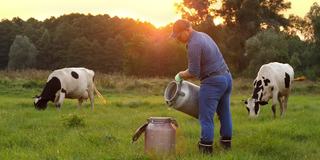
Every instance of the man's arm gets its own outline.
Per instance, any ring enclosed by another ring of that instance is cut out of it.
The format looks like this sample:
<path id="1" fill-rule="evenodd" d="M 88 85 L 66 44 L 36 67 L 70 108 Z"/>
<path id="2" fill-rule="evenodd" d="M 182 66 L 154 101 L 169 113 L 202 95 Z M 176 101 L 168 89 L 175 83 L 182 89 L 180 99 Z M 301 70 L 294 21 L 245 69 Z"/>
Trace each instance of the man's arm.
<path id="1" fill-rule="evenodd" d="M 183 75 L 188 78 L 194 77 L 195 78 L 200 78 L 200 70 L 201 52 L 201 45 L 199 44 L 191 44 L 193 45 L 189 45 L 188 50 L 188 69 L 184 71 Z"/>
<path id="2" fill-rule="evenodd" d="M 189 45 L 188 50 L 188 69 L 184 71 L 179 72 L 176 76 L 175 79 L 176 81 L 180 81 L 183 79 L 195 78 L 199 78 L 200 76 L 200 67 L 201 49 L 200 44 L 192 44 L 194 45 Z"/>
<path id="3" fill-rule="evenodd" d="M 182 79 L 186 79 L 195 78 L 195 76 L 194 76 L 190 73 L 188 69 L 187 70 L 179 72 L 179 74 Z"/>

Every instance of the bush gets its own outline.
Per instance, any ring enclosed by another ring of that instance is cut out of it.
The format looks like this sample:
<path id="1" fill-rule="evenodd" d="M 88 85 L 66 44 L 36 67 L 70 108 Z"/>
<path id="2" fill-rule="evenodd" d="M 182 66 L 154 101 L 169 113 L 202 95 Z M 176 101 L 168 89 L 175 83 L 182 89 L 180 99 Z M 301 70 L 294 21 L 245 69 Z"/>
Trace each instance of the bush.
<path id="1" fill-rule="evenodd" d="M 65 117 L 63 121 L 64 121 L 64 125 L 67 127 L 71 128 L 84 127 L 85 125 L 84 117 L 76 115 L 77 114 L 70 114 L 66 117 Z"/>

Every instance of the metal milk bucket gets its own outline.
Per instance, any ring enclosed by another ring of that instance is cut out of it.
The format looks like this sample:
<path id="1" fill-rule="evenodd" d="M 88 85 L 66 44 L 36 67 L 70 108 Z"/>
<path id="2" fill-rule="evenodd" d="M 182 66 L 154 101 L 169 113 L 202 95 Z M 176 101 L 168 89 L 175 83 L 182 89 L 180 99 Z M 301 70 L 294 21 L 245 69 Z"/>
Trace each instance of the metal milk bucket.
<path id="1" fill-rule="evenodd" d="M 177 122 L 172 118 L 168 117 L 150 117 L 145 124 L 138 128 L 135 133 L 132 139 L 132 143 L 133 142 L 137 141 L 140 136 L 144 131 L 145 133 L 145 153 L 149 154 L 164 155 L 170 154 L 175 152 L 176 136 L 176 129 L 178 126 Z"/>
<path id="2" fill-rule="evenodd" d="M 167 104 L 175 109 L 185 113 L 196 118 L 198 118 L 199 111 L 198 96 L 200 87 L 190 82 L 186 81 L 179 82 L 173 81 L 167 85 L 167 86 L 165 90 L 164 97 L 165 100 Z"/>

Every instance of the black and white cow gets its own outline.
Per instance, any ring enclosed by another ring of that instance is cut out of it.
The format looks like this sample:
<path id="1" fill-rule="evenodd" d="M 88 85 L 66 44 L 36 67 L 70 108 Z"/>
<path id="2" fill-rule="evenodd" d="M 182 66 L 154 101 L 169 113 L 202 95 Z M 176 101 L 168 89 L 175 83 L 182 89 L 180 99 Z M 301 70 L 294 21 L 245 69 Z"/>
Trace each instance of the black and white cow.
<path id="1" fill-rule="evenodd" d="M 268 104 L 268 102 L 272 97 L 272 105 L 273 117 L 277 116 L 276 115 L 276 105 L 278 101 L 280 105 L 280 114 L 282 118 L 287 108 L 287 103 L 291 88 L 294 76 L 294 71 L 292 67 L 288 64 L 284 64 L 276 62 L 266 64 L 262 65 L 259 71 L 257 76 L 253 82 L 254 88 L 252 97 L 245 100 L 246 108 L 248 111 L 250 117 L 258 117 L 260 110 L 260 105 L 264 105 Z"/>
<path id="2" fill-rule="evenodd" d="M 49 76 L 46 84 L 40 96 L 36 96 L 34 103 L 36 109 L 46 109 L 48 101 L 52 101 L 59 110 L 65 98 L 78 99 L 78 107 L 80 107 L 83 101 L 89 98 L 91 103 L 91 108 L 93 111 L 94 105 L 94 92 L 95 88 L 94 81 L 94 71 L 84 68 L 62 68 L 64 69 L 59 69 L 52 72 Z"/>

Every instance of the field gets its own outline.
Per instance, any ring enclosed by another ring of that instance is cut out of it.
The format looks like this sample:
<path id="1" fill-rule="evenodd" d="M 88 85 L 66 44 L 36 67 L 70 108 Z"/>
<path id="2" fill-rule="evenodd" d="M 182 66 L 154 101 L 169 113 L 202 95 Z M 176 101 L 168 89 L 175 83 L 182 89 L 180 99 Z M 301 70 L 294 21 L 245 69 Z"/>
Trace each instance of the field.
<path id="1" fill-rule="evenodd" d="M 95 109 L 92 113 L 87 102 L 81 109 L 77 109 L 77 100 L 66 100 L 59 113 L 51 103 L 46 111 L 35 111 L 32 97 L 40 92 L 49 72 L 45 71 L 1 72 L 0 75 L 0 160 L 25 159 L 46 159 L 50 160 L 61 159 L 160 159 L 159 157 L 150 157 L 143 154 L 143 136 L 135 143 L 131 144 L 131 138 L 135 130 L 151 116 L 172 116 L 178 121 L 176 155 L 164 158 L 167 159 L 254 159 L 300 159 L 312 160 L 320 158 L 320 87 L 318 83 L 308 81 L 295 83 L 292 95 L 289 99 L 288 110 L 285 118 L 280 118 L 277 111 L 277 118 L 273 120 L 270 104 L 262 109 L 260 117 L 256 119 L 249 119 L 241 100 L 250 96 L 251 88 L 251 80 L 245 79 L 235 79 L 232 100 L 232 110 L 234 131 L 232 151 L 224 152 L 218 145 L 219 131 L 219 122 L 215 117 L 215 138 L 214 153 L 212 157 L 199 154 L 196 146 L 199 136 L 199 126 L 196 119 L 166 107 L 162 96 L 165 85 L 171 80 L 166 78 L 146 78 L 128 77 L 120 75 L 106 75 L 97 73 L 97 86 L 107 100 L 107 105 L 104 105 L 97 99 Z"/>

